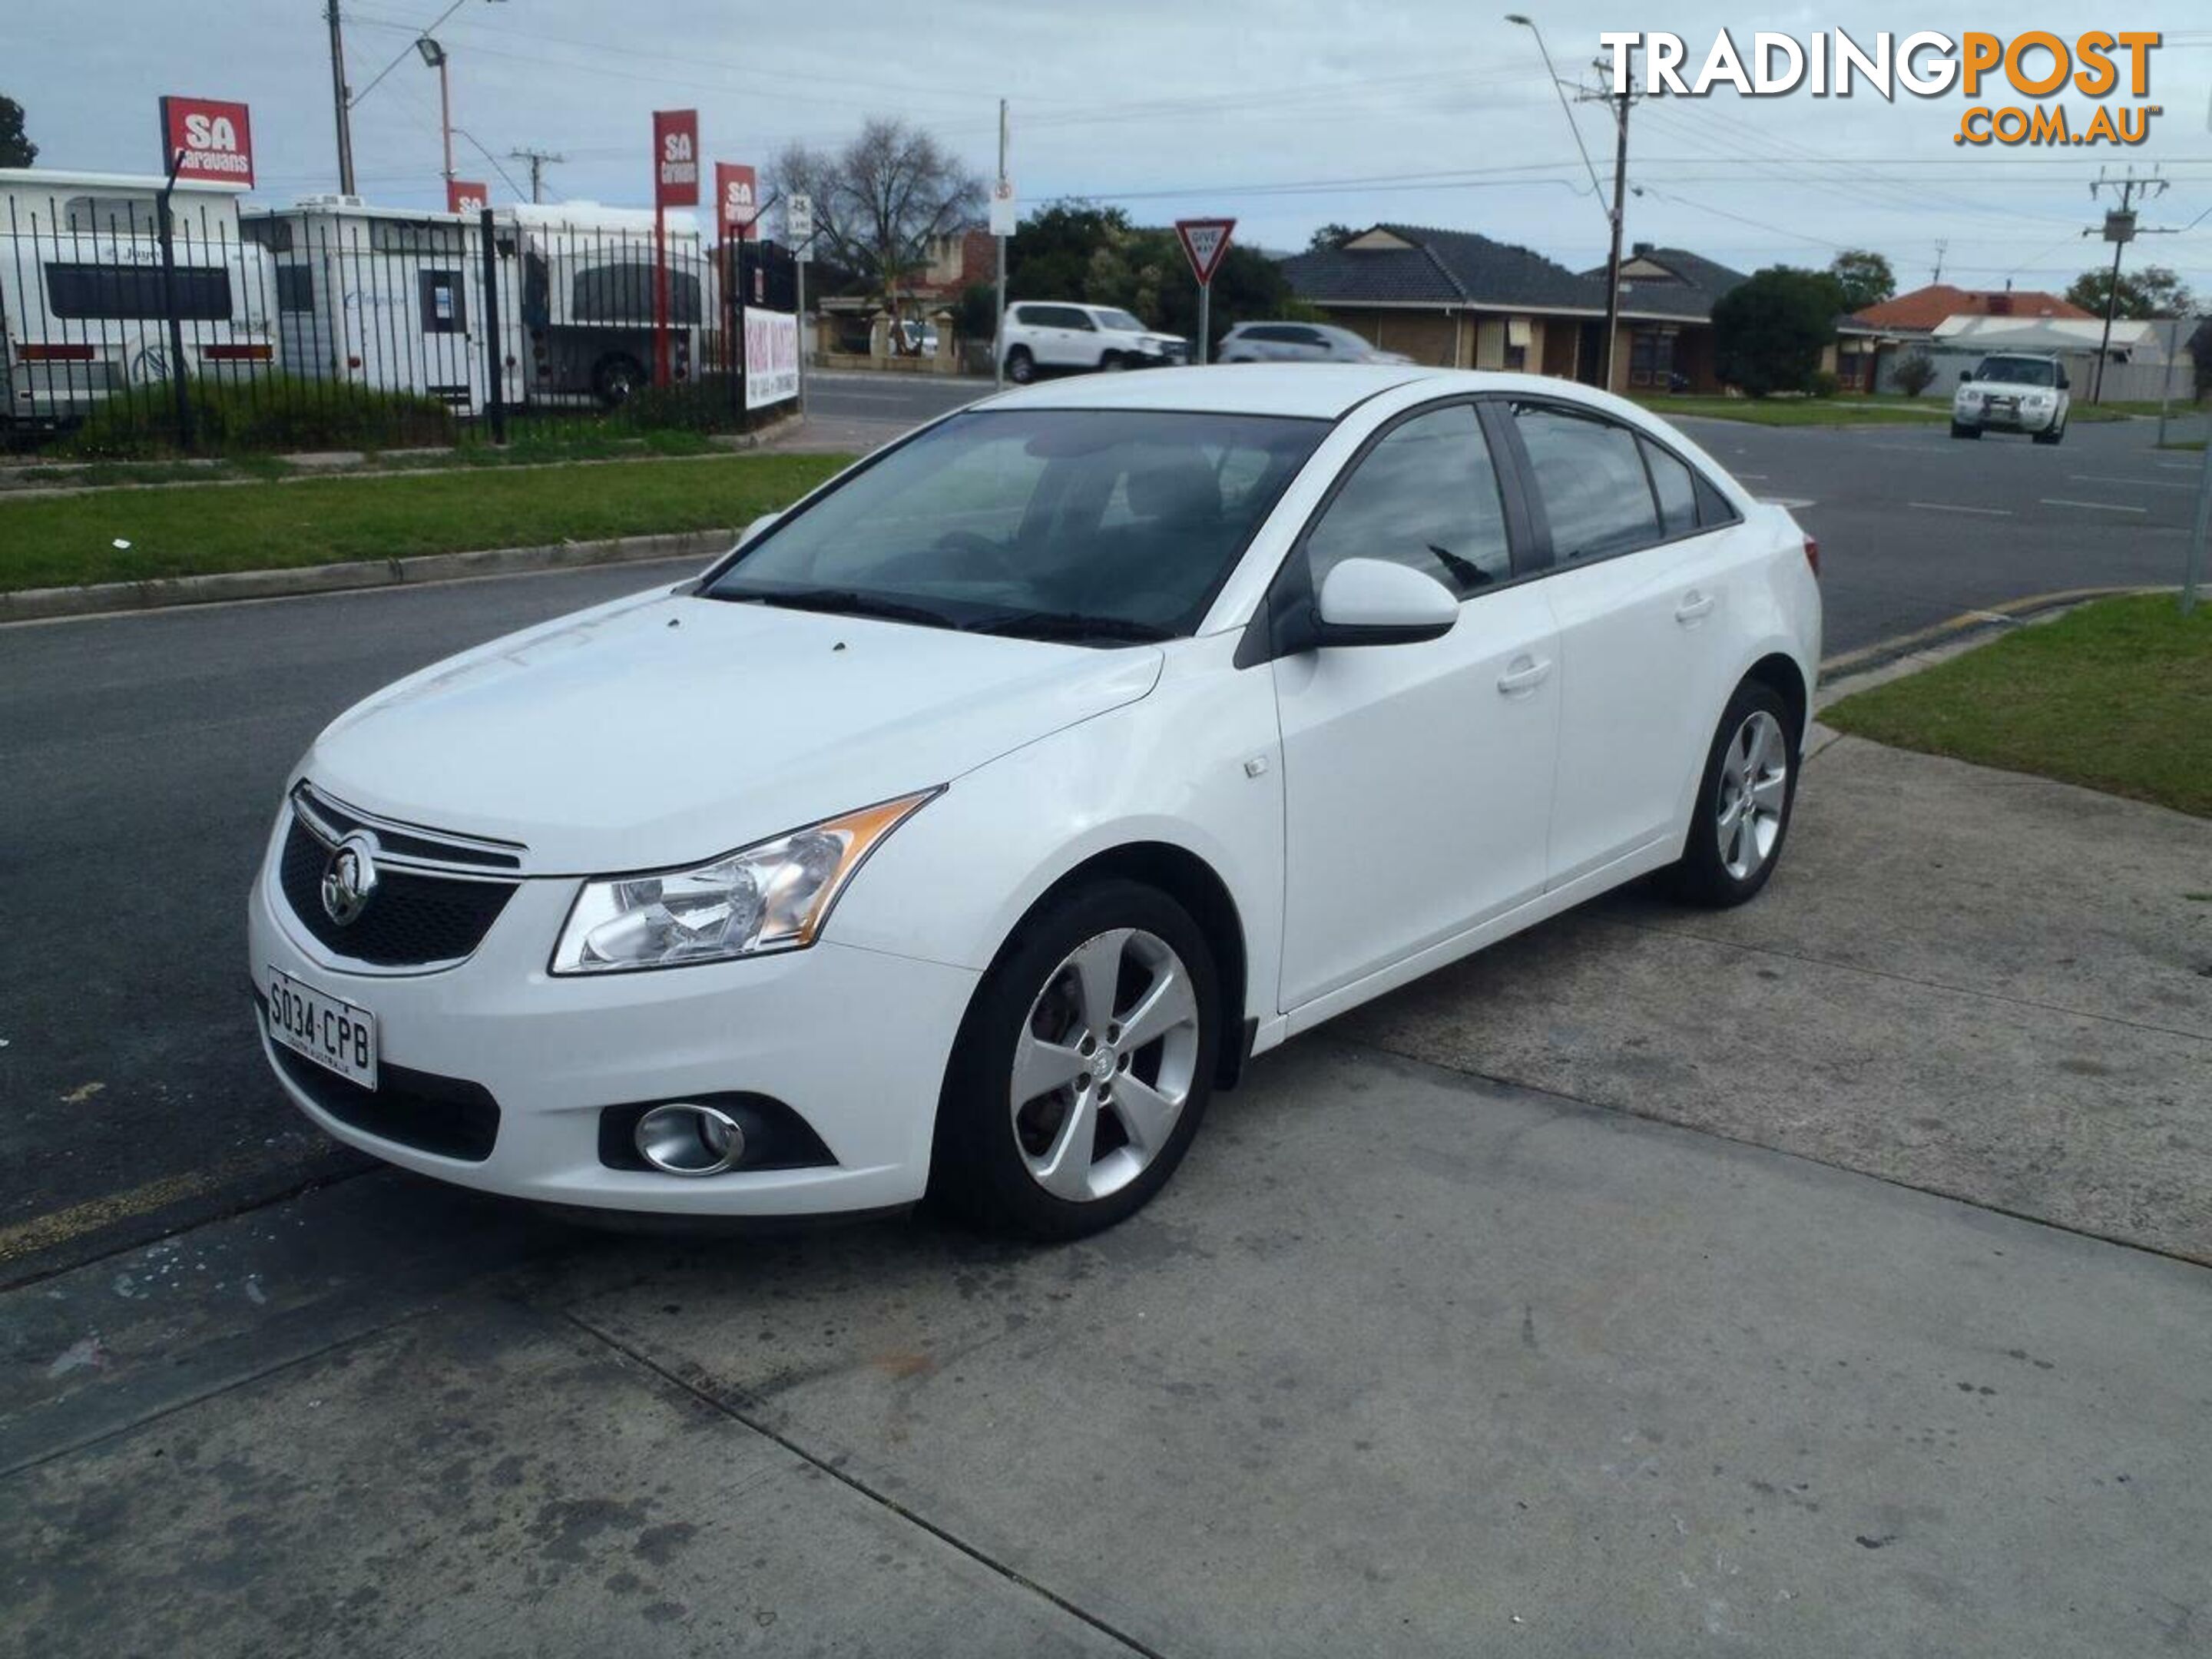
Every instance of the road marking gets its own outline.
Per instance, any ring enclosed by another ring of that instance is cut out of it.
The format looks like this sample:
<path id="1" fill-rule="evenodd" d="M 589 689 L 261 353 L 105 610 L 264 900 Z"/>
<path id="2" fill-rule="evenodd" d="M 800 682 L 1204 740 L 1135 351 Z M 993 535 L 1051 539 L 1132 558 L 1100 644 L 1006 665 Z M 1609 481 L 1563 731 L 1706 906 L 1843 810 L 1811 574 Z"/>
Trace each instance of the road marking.
<path id="1" fill-rule="evenodd" d="M 2081 501 L 2066 498 L 2040 498 L 2040 504 L 2066 506 L 2086 509 L 2119 512 L 2140 514 L 2148 513 L 2147 507 L 2118 504 Z"/>
<path id="2" fill-rule="evenodd" d="M 1909 507 L 1927 510 L 1994 516 L 2014 516 L 2010 509 L 1997 509 L 1956 504 L 1912 501 L 1906 503 Z"/>
<path id="3" fill-rule="evenodd" d="M 2172 481 L 2144 480 L 2106 475 L 2067 475 L 2069 481 L 2075 482 L 2112 483 L 2136 487 L 2162 488 L 2172 489 L 2192 489 L 2197 487 L 2193 484 Z"/>
<path id="4" fill-rule="evenodd" d="M 2198 464 L 2192 462 L 2160 461 L 2156 464 L 2164 468 L 2172 470 L 2197 470 Z"/>
<path id="5" fill-rule="evenodd" d="M 1766 481 L 1770 475 L 1737 471 L 1735 476 L 1741 480 Z"/>
<path id="6" fill-rule="evenodd" d="M 247 1157 L 234 1157 L 207 1168 L 175 1173 L 125 1191 L 94 1199 L 0 1230 L 0 1264 L 72 1241 L 113 1224 L 151 1213 L 172 1204 L 210 1193 L 244 1174 L 285 1170 L 293 1161 L 273 1164 Z M 315 1160 L 297 1160 L 301 1167 Z"/>
<path id="7" fill-rule="evenodd" d="M 1790 512 L 1809 508 L 1818 504 L 1814 499 L 1782 496 L 1759 497 L 1762 504 L 1776 506 Z"/>

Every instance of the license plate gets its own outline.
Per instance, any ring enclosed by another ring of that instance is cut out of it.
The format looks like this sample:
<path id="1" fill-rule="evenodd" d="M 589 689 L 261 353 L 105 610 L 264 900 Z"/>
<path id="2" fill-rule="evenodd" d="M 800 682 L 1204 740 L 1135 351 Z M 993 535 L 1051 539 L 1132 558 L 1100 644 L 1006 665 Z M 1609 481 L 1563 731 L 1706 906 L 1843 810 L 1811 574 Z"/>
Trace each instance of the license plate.
<path id="1" fill-rule="evenodd" d="M 376 1020 L 372 1013 L 321 992 L 271 967 L 266 975 L 269 1027 L 273 1039 L 333 1073 L 367 1089 L 376 1089 L 378 1071 Z"/>

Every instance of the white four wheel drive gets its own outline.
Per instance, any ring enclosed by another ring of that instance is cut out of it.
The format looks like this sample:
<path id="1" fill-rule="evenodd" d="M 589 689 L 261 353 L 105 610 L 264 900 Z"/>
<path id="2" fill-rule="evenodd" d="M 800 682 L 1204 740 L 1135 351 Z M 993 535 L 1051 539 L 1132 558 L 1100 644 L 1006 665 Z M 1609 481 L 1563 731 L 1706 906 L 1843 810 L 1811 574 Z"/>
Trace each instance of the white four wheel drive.
<path id="1" fill-rule="evenodd" d="M 1185 337 L 1148 330 L 1133 314 L 1117 307 L 1069 303 L 1024 301 L 1008 307 L 1000 343 L 1007 378 L 1019 385 L 1028 385 L 1042 372 L 1112 371 L 1180 365 L 1188 360 L 1188 343 Z"/>
<path id="2" fill-rule="evenodd" d="M 2039 444 L 2055 445 L 2063 441 L 2070 408 L 2069 380 L 2059 357 L 2040 354 L 2005 354 L 1984 358 L 1972 373 L 1963 372 L 1952 408 L 1951 433 L 1954 439 L 1978 439 L 1986 431 L 2027 433 Z"/>

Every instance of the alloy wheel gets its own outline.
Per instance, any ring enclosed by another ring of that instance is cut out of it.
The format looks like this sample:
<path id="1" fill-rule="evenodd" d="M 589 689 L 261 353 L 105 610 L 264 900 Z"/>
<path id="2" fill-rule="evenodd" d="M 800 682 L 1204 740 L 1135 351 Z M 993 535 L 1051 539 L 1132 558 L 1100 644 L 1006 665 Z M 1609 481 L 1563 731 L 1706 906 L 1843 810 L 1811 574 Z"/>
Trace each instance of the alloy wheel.
<path id="1" fill-rule="evenodd" d="M 1729 877 L 1737 883 L 1748 880 L 1768 861 L 1780 837 L 1789 781 L 1789 750 L 1781 723 L 1765 709 L 1756 709 L 1743 720 L 1723 753 L 1715 805 L 1721 862 Z"/>
<path id="2" fill-rule="evenodd" d="M 1121 928 L 1097 934 L 1072 951 L 1045 981 L 1017 1038 L 1008 1091 L 1016 1142 L 1029 1174 L 1045 1191 L 1066 1201 L 1087 1202 L 1113 1194 L 1139 1176 L 1167 1145 L 1191 1093 L 1200 1044 L 1200 1012 L 1192 976 L 1181 957 L 1163 939 L 1142 929 Z"/>

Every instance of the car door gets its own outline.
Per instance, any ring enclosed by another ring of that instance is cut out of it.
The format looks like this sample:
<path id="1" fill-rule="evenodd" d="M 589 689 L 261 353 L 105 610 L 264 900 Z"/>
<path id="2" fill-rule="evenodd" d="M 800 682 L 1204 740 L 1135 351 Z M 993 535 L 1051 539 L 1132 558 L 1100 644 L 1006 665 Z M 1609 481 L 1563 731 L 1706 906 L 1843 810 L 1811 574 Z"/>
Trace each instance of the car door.
<path id="1" fill-rule="evenodd" d="M 1055 331 L 1054 356 L 1052 360 L 1057 367 L 1096 368 L 1099 356 L 1097 325 L 1089 314 L 1076 307 L 1055 307 L 1058 327 Z"/>
<path id="2" fill-rule="evenodd" d="M 1541 583 L 1515 580 L 1522 538 L 1510 535 L 1504 483 L 1472 404 L 1463 400 L 1401 416 L 1364 447 L 1292 553 L 1270 599 L 1271 617 L 1298 618 L 1334 564 L 1351 556 L 1395 560 L 1434 575 L 1462 598 L 1459 621 L 1446 635 L 1425 643 L 1298 650 L 1279 627 L 1273 673 L 1283 745 L 1286 872 L 1280 1006 L 1286 1012 L 1344 988 L 1540 895 L 1543 885 L 1559 710 L 1558 637 Z"/>
<path id="3" fill-rule="evenodd" d="M 1681 458 L 1650 437 L 1583 406 L 1532 398 L 1505 405 L 1526 483 L 1529 518 L 1552 567 L 1542 584 L 1558 622 L 1561 675 L 1559 781 L 1551 822 L 1548 885 L 1563 886 L 1675 832 L 1680 802 L 1701 767 L 1736 664 L 1727 659 L 1733 507 Z"/>
<path id="4" fill-rule="evenodd" d="M 1291 327 L 1283 330 L 1285 338 L 1285 356 L 1295 362 L 1326 362 L 1331 355 L 1326 339 L 1317 330 L 1309 327 Z"/>

